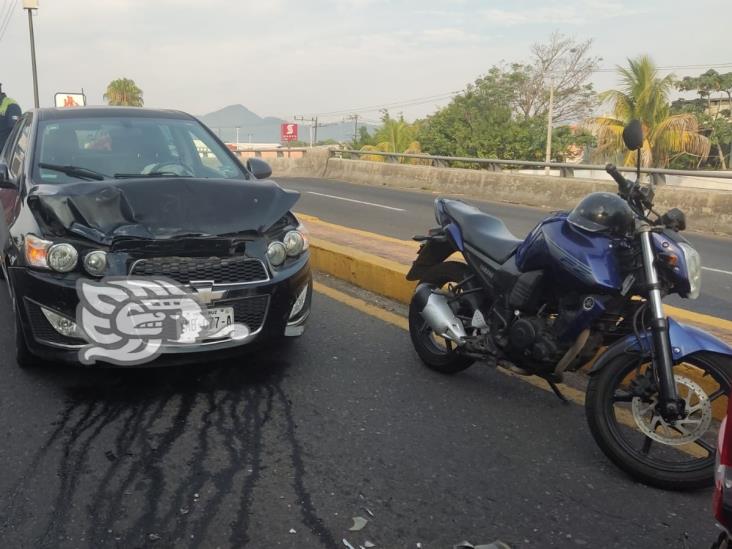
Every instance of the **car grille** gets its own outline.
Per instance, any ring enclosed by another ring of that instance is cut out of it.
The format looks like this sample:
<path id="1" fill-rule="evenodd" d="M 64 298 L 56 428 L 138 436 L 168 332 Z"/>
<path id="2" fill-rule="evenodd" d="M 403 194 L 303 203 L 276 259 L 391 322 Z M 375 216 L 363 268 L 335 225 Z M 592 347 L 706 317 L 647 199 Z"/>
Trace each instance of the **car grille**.
<path id="1" fill-rule="evenodd" d="M 169 278 L 180 284 L 187 284 L 191 281 L 202 280 L 212 281 L 217 284 L 226 284 L 260 282 L 268 280 L 267 270 L 261 260 L 243 257 L 222 258 L 218 257 L 199 258 L 195 257 L 161 257 L 141 259 L 135 262 L 131 268 L 130 275 L 143 276 L 161 276 Z"/>
<path id="2" fill-rule="evenodd" d="M 234 308 L 234 318 L 237 323 L 241 323 L 247 326 L 251 332 L 257 332 L 263 325 L 268 308 L 268 304 L 269 296 L 263 295 L 252 297 L 218 302 L 210 307 L 220 307 L 229 306 Z"/>
<path id="3" fill-rule="evenodd" d="M 87 341 L 77 338 L 67 337 L 57 332 L 50 324 L 41 310 L 39 305 L 26 299 L 26 309 L 33 334 L 36 340 L 59 345 L 69 345 L 76 346 L 85 345 Z"/>

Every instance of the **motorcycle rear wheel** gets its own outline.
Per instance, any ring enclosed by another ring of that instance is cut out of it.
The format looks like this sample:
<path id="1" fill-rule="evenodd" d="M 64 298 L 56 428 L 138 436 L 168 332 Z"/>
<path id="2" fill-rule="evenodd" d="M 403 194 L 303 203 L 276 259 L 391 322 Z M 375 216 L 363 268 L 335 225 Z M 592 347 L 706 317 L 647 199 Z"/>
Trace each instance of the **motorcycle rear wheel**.
<path id="1" fill-rule="evenodd" d="M 441 341 L 428 326 L 417 307 L 413 298 L 410 304 L 409 313 L 409 329 L 412 342 L 417 353 L 424 364 L 429 368 L 444 374 L 454 374 L 464 370 L 471 366 L 476 360 L 459 353 L 453 343 L 448 340 Z M 472 274 L 469 267 L 463 263 L 453 262 L 444 262 L 431 267 L 420 282 L 433 285 L 437 288 L 443 288 L 458 284 Z"/>
<path id="2" fill-rule="evenodd" d="M 609 459 L 628 474 L 647 485 L 670 490 L 687 490 L 710 486 L 714 479 L 714 466 L 719 425 L 727 410 L 727 403 L 732 385 L 732 359 L 701 351 L 673 367 L 680 398 L 687 400 L 687 409 L 692 410 L 683 421 L 673 425 L 665 422 L 655 410 L 658 395 L 650 365 L 637 355 L 622 355 L 590 378 L 586 396 L 586 415 L 590 430 L 597 444 Z M 639 388 L 645 388 L 644 396 L 639 398 Z"/>

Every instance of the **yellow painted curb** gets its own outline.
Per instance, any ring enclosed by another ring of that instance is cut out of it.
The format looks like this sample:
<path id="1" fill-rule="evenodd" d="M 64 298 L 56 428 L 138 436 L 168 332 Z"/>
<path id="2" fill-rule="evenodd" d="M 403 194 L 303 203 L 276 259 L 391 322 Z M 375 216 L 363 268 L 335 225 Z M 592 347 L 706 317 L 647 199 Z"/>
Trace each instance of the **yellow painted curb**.
<path id="1" fill-rule="evenodd" d="M 405 277 L 409 269 L 407 266 L 347 247 L 335 244 L 320 239 L 310 238 L 311 264 L 314 269 L 328 274 L 362 288 L 406 304 L 410 302 L 416 283 L 407 281 Z"/>

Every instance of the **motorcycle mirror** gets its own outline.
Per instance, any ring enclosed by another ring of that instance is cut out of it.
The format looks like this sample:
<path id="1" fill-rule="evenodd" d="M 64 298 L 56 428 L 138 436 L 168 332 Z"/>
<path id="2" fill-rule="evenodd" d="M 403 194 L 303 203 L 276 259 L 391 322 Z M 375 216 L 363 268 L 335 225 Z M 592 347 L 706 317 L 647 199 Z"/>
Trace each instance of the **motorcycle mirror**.
<path id="1" fill-rule="evenodd" d="M 636 119 L 632 119 L 624 128 L 622 136 L 626 147 L 630 150 L 634 151 L 638 150 L 642 147 L 644 139 L 642 126 L 640 121 Z"/>

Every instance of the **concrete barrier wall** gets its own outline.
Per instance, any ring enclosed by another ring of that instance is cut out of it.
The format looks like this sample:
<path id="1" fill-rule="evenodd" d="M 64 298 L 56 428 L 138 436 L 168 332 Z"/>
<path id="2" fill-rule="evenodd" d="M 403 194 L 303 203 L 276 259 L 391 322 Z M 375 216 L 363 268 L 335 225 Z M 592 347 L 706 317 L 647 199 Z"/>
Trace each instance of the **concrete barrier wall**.
<path id="1" fill-rule="evenodd" d="M 571 209 L 586 194 L 597 191 L 617 192 L 617 187 L 614 183 L 582 178 L 563 178 L 521 174 L 508 171 L 497 172 L 454 168 L 439 168 L 394 163 L 328 158 L 327 151 L 318 150 L 307 153 L 302 159 L 272 159 L 273 175 L 329 178 L 368 185 L 427 190 L 439 193 L 454 193 L 494 201 L 561 210 Z M 665 186 L 657 188 L 656 208 L 660 213 L 676 206 L 686 212 L 689 229 L 720 234 L 732 235 L 732 192 L 681 188 Z"/>

